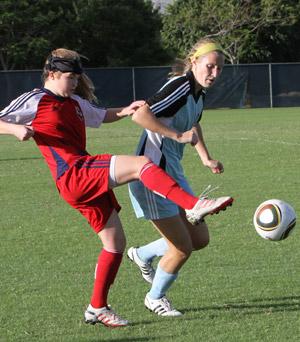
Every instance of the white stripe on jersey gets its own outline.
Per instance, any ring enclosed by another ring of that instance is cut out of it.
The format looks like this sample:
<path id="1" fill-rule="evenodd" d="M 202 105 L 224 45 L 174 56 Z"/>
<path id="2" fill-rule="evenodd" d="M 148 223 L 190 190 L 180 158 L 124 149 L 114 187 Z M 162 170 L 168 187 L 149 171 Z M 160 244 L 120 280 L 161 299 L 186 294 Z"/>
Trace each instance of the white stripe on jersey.
<path id="1" fill-rule="evenodd" d="M 0 112 L 0 117 L 3 117 L 7 115 L 12 112 L 13 112 L 22 107 L 22 105 L 26 103 L 30 98 L 38 94 L 44 93 L 43 92 L 42 90 L 34 90 L 23 94 L 13 101 L 12 101 L 10 105 L 7 106 L 4 110 Z"/>
<path id="2" fill-rule="evenodd" d="M 159 219 L 159 215 L 156 200 L 155 202 L 155 197 L 154 193 L 153 193 L 146 188 L 144 186 L 144 191 L 146 200 L 150 214 L 152 219 Z"/>
<path id="3" fill-rule="evenodd" d="M 179 87 L 172 93 L 161 101 L 156 103 L 150 107 L 151 111 L 156 114 L 164 109 L 169 106 L 181 97 L 187 94 L 190 90 L 190 86 L 189 81 L 186 81 L 184 84 Z"/>
<path id="4" fill-rule="evenodd" d="M 179 76 L 172 77 L 158 90 L 160 91 L 164 89 L 168 84 L 179 78 L 184 77 L 185 76 L 181 75 Z"/>

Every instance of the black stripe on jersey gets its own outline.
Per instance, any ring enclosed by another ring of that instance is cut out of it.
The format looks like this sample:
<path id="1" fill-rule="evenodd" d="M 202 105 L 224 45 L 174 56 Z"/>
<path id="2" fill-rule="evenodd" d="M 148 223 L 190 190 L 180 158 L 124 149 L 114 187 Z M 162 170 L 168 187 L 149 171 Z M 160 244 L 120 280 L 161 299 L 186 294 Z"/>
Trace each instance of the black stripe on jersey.
<path id="1" fill-rule="evenodd" d="M 166 170 L 166 158 L 164 154 L 162 153 L 159 165 L 163 170 Z M 160 148 L 161 152 L 163 147 L 164 141 L 164 140 L 163 138 Z"/>
<path id="2" fill-rule="evenodd" d="M 191 92 L 191 86 L 189 81 L 185 75 L 180 77 L 176 78 L 168 83 L 157 93 L 146 101 L 150 107 L 150 110 L 158 117 L 170 117 L 175 115 L 181 107 L 185 105 L 187 101 L 187 97 Z"/>
<path id="3" fill-rule="evenodd" d="M 202 117 L 204 105 L 206 93 L 205 90 L 202 90 L 201 94 L 203 103 L 203 105 L 201 113 L 199 115 L 197 122 L 199 123 Z"/>
<path id="4" fill-rule="evenodd" d="M 145 134 L 144 139 L 144 141 L 140 150 L 139 155 L 139 156 L 144 155 L 145 151 L 145 149 L 147 141 L 148 134 Z"/>

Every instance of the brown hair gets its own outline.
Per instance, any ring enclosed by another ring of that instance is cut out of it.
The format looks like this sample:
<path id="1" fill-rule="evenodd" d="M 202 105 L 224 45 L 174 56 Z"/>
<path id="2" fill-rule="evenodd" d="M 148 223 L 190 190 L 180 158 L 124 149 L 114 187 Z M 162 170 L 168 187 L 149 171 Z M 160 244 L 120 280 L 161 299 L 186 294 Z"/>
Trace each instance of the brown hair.
<path id="1" fill-rule="evenodd" d="M 218 43 L 214 40 L 210 38 L 203 38 L 198 41 L 194 45 L 190 50 L 185 59 L 181 59 L 177 58 L 172 66 L 172 70 L 170 74 L 168 75 L 171 77 L 180 76 L 188 72 L 192 68 L 192 64 L 191 61 L 196 51 L 202 46 L 206 44 L 211 43 L 217 44 Z"/>
<path id="2" fill-rule="evenodd" d="M 98 102 L 97 98 L 94 93 L 95 89 L 94 85 L 90 78 L 83 72 L 79 75 L 78 84 L 74 93 L 91 102 L 93 101 Z M 60 49 L 53 50 L 46 60 L 43 70 L 42 77 L 42 81 L 45 82 L 48 77 L 49 73 L 49 68 L 46 67 L 49 63 L 49 59 L 52 55 L 52 57 L 58 57 L 66 59 L 74 60 L 75 59 L 79 61 L 82 56 L 75 51 L 62 48 L 58 48 Z M 59 72 L 61 71 L 56 71 Z"/>

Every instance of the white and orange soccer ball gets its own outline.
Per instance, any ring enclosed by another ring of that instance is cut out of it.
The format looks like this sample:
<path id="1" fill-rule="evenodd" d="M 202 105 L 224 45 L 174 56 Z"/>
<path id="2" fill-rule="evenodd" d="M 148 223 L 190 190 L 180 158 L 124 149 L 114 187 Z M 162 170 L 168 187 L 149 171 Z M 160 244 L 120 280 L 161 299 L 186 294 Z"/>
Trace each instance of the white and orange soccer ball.
<path id="1" fill-rule="evenodd" d="M 296 224 L 296 215 L 295 211 L 291 205 L 281 200 L 275 199 L 270 199 L 260 204 L 257 208 L 254 215 L 253 220 L 254 226 L 257 232 L 262 238 L 273 241 L 278 241 L 286 239 L 290 234 L 293 230 Z"/>

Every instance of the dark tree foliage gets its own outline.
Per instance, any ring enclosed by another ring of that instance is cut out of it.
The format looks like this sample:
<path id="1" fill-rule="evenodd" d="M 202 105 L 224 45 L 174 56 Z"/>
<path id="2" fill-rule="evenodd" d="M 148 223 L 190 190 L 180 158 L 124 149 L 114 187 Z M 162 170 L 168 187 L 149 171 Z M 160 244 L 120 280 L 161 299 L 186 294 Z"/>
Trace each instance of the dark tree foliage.
<path id="1" fill-rule="evenodd" d="M 161 23 L 161 19 L 159 13 L 153 9 L 151 1 L 133 0 L 129 1 L 125 0 L 80 0 L 77 7 L 81 9 L 81 17 L 78 24 L 80 43 L 79 45 L 82 52 L 87 54 L 90 59 L 91 64 L 95 66 L 123 66 L 158 65 L 167 62 L 169 57 L 162 47 L 160 35 Z"/>
<path id="2" fill-rule="evenodd" d="M 41 68 L 46 56 L 53 48 L 67 44 L 71 45 L 75 43 L 71 33 L 73 29 L 76 16 L 72 5 L 72 1 L 64 0 L 30 0 L 32 1 L 20 0 L 16 1 L 10 0 L 2 0 L 0 3 L 0 58 L 1 68 L 6 70 L 13 69 L 28 69 Z"/>
<path id="3" fill-rule="evenodd" d="M 281 61 L 290 62 L 299 61 L 299 49 L 295 50 L 295 43 L 299 42 L 300 6 L 299 0 L 244 0 L 240 1 L 232 0 L 176 0 L 168 7 L 163 19 L 162 37 L 166 48 L 174 51 L 178 56 L 183 57 L 195 42 L 202 37 L 210 37 L 215 38 L 221 42 L 228 60 L 233 64 L 238 63 L 277 62 Z"/>
<path id="4" fill-rule="evenodd" d="M 40 69 L 44 62 L 45 58 L 51 50 L 60 47 L 64 47 L 78 51 L 89 58 L 88 66 L 92 67 L 107 66 L 158 65 L 165 63 L 169 60 L 169 56 L 162 47 L 160 36 L 161 22 L 160 14 L 153 9 L 151 1 L 134 0 L 20 0 L 0 0 L 0 68 L 6 70 L 15 69 Z"/>

